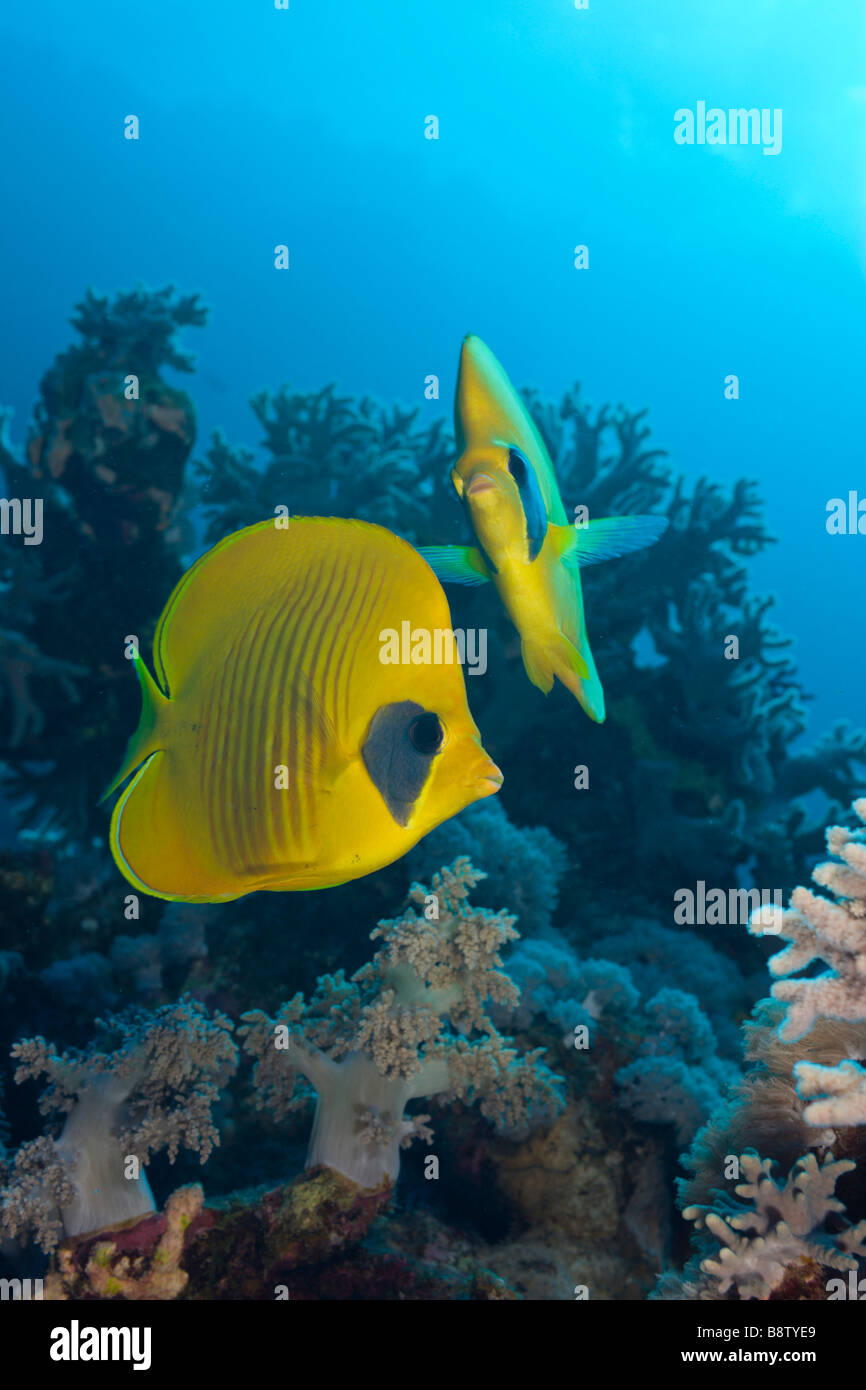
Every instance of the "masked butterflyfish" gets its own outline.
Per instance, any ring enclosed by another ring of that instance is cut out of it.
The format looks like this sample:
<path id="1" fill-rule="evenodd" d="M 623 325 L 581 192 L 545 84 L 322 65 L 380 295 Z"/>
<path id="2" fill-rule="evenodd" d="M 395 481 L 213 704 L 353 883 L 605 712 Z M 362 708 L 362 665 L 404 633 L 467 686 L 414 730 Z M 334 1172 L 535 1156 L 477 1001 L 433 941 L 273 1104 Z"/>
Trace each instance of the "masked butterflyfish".
<path id="1" fill-rule="evenodd" d="M 143 714 L 107 796 L 129 779 L 113 810 L 110 839 L 115 862 L 133 887 L 160 898 L 203 902 L 227 901 L 258 890 L 301 890 L 332 886 L 363 876 L 399 858 L 434 827 L 500 787 L 503 777 L 484 751 L 469 710 L 445 593 L 428 565 L 411 545 L 380 526 L 347 519 L 293 518 L 286 529 L 269 520 L 238 531 L 201 557 L 181 579 L 161 615 L 154 639 L 155 681 L 139 656 L 133 656 L 141 687 Z M 385 664 L 382 638 L 405 623 L 440 635 L 439 664 Z"/>
<path id="2" fill-rule="evenodd" d="M 442 580 L 475 585 L 492 580 L 507 612 L 520 634 L 523 663 L 530 681 L 547 694 L 556 678 L 569 689 L 592 719 L 601 722 L 605 716 L 603 692 L 587 638 L 580 575 L 582 566 L 636 551 L 657 541 L 667 526 L 667 518 L 654 516 L 625 516 L 592 520 L 583 526 L 568 523 L 548 451 L 528 411 L 497 359 L 476 335 L 468 335 L 462 347 L 455 402 L 455 429 L 459 456 L 450 477 L 466 509 L 477 546 L 423 546 L 422 552 Z"/>

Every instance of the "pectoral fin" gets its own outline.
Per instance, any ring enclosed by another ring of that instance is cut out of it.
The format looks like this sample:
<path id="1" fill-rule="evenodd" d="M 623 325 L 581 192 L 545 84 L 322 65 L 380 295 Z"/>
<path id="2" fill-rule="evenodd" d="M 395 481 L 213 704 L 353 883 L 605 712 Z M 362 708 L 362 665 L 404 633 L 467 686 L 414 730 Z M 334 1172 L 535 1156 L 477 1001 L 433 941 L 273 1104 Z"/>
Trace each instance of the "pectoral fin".
<path id="1" fill-rule="evenodd" d="M 440 580 L 444 582 L 458 583 L 466 585 L 479 585 L 491 579 L 490 571 L 481 553 L 475 547 L 457 546 L 424 546 L 418 548 L 420 553 Z"/>
<path id="2" fill-rule="evenodd" d="M 633 553 L 655 543 L 667 529 L 668 518 L 650 515 L 633 515 L 593 520 L 583 527 L 551 525 L 549 529 L 555 550 L 564 564 L 570 569 L 575 569 Z"/>

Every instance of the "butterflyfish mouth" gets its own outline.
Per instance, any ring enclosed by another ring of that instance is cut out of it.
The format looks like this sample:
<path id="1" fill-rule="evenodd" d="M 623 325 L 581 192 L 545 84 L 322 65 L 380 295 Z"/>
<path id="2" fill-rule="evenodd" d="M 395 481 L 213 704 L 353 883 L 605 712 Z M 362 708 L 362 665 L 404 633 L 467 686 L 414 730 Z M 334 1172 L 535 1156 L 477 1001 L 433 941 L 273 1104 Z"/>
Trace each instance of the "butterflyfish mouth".
<path id="1" fill-rule="evenodd" d="M 465 490 L 465 496 L 470 497 L 478 496 L 486 492 L 493 490 L 496 486 L 495 480 L 488 475 L 483 473 L 478 473 L 472 478 Z"/>
<path id="2" fill-rule="evenodd" d="M 483 769 L 477 780 L 483 796 L 492 795 L 503 785 L 504 779 L 502 772 L 496 765 L 490 762 Z"/>

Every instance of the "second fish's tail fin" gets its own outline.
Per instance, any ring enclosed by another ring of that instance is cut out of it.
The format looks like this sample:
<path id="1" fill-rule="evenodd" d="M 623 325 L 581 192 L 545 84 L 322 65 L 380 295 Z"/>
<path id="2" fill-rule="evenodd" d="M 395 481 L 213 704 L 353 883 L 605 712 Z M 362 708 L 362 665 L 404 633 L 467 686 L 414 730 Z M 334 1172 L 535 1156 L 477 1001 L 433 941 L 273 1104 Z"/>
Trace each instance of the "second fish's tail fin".
<path id="1" fill-rule="evenodd" d="M 529 680 L 546 694 L 550 692 L 554 679 L 558 679 L 575 697 L 589 717 L 596 722 L 602 722 L 605 717 L 604 695 L 591 652 L 584 657 L 573 643 L 562 632 L 548 640 L 522 639 L 521 654 Z"/>

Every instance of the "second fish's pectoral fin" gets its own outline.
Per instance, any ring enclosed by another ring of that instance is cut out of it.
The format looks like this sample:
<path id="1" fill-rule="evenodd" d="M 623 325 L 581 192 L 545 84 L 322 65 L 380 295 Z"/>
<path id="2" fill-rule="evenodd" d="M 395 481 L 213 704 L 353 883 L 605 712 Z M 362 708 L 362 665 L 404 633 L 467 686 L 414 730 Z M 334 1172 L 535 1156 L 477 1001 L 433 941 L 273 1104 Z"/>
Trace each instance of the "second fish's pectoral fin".
<path id="1" fill-rule="evenodd" d="M 490 571 L 485 560 L 480 551 L 473 547 L 463 546 L 423 546 L 418 548 L 421 555 L 441 581 L 469 585 L 479 585 L 491 579 Z"/>
<path id="2" fill-rule="evenodd" d="M 550 530 L 555 548 L 564 564 L 572 570 L 639 551 L 657 542 L 669 525 L 666 517 L 650 515 L 632 515 L 592 520 L 585 527 L 551 525 Z"/>

